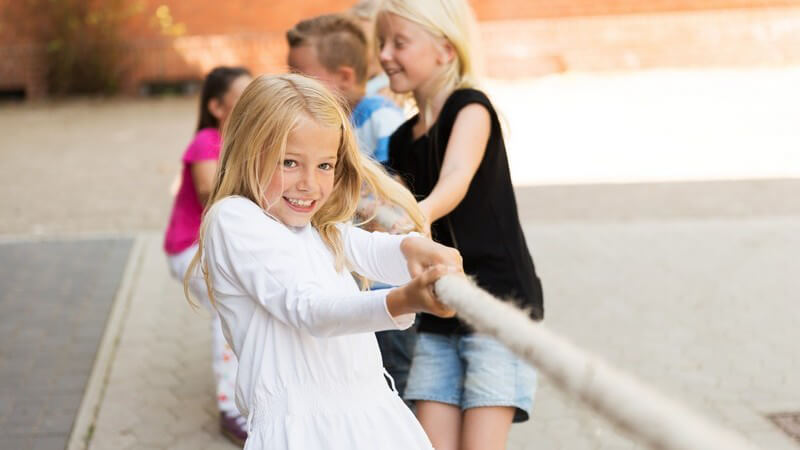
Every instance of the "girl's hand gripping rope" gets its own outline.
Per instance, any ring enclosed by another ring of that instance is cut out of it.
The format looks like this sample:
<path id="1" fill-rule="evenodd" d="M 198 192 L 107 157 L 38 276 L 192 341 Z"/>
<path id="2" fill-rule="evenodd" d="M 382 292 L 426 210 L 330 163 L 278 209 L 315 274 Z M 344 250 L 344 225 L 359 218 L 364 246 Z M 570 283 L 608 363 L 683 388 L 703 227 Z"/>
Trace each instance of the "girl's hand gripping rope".
<path id="1" fill-rule="evenodd" d="M 455 316 L 455 311 L 440 302 L 436 296 L 434 289 L 435 282 L 444 275 L 451 273 L 463 273 L 462 259 L 460 253 L 456 250 L 434 242 L 428 238 L 413 236 L 409 236 L 402 241 L 401 249 L 408 262 L 408 269 L 413 280 L 406 285 L 392 290 L 387 297 L 387 307 L 393 316 L 410 313 L 425 312 L 446 318 Z"/>
<path id="2" fill-rule="evenodd" d="M 412 279 L 410 283 L 398 288 L 392 289 L 387 296 L 386 301 L 388 311 L 393 316 L 412 313 L 423 312 L 446 318 L 453 317 L 457 312 L 441 303 L 436 296 L 434 289 L 435 282 L 444 275 L 451 273 L 460 273 L 456 268 L 439 265 L 428 267 L 422 274 Z"/>
<path id="3" fill-rule="evenodd" d="M 362 190 L 356 213 L 356 219 L 360 227 L 368 231 L 376 231 L 387 232 L 393 234 L 404 234 L 413 231 L 414 225 L 401 208 L 381 200 L 369 191 Z"/>
<path id="4" fill-rule="evenodd" d="M 443 265 L 449 267 L 454 268 L 456 272 L 463 272 L 463 260 L 458 250 L 439 244 L 428 238 L 415 236 L 411 236 L 404 238 L 401 244 L 401 250 L 406 258 L 408 265 L 409 273 L 413 279 L 423 273 L 427 268 L 437 265 Z"/>

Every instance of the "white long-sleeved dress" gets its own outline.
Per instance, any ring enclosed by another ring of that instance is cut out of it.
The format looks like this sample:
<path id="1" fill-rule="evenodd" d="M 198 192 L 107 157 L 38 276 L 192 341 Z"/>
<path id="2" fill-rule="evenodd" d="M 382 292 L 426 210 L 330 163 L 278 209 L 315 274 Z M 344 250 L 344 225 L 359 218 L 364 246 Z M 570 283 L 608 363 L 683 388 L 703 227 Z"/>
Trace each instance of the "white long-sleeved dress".
<path id="1" fill-rule="evenodd" d="M 239 358 L 236 398 L 240 411 L 248 417 L 248 438 L 245 449 L 431 449 L 431 445 L 416 418 L 386 383 L 379 350 L 373 332 L 390 329 L 405 329 L 413 323 L 414 315 L 391 317 L 385 305 L 386 291 L 359 291 L 356 282 L 347 270 L 336 272 L 333 256 L 312 226 L 290 228 L 271 218 L 256 204 L 242 197 L 229 197 L 217 203 L 208 213 L 204 252 L 226 338 Z M 346 257 L 353 270 L 374 280 L 397 285 L 410 281 L 407 263 L 400 249 L 401 236 L 367 232 L 343 223 L 340 227 Z"/>

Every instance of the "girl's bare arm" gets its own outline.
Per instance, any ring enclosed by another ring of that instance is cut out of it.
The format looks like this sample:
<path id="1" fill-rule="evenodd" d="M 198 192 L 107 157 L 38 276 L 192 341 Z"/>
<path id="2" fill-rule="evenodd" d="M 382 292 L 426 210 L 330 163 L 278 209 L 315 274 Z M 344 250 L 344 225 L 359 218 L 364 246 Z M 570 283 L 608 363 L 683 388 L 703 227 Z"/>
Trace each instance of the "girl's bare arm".
<path id="1" fill-rule="evenodd" d="M 463 199 L 484 155 L 490 134 L 491 126 L 489 111 L 483 106 L 479 104 L 470 104 L 462 109 L 456 117 L 446 149 L 438 181 L 431 193 L 428 197 L 419 203 L 430 224 L 451 212 Z"/>
<path id="2" fill-rule="evenodd" d="M 191 163 L 190 169 L 195 190 L 199 202 L 204 205 L 209 198 L 215 179 L 216 170 L 218 164 L 216 160 L 205 160 Z"/>

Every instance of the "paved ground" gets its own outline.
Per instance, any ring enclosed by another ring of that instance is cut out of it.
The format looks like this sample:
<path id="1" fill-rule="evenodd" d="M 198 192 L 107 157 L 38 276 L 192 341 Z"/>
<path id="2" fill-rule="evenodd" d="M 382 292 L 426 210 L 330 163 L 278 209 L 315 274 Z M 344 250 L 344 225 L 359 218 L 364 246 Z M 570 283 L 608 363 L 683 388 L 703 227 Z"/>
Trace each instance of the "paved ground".
<path id="1" fill-rule="evenodd" d="M 800 244 L 796 231 L 800 223 L 798 167 L 786 148 L 800 144 L 800 131 L 784 124 L 800 104 L 788 96 L 782 104 L 776 84 L 793 93 L 792 72 L 764 71 L 730 78 L 736 82 L 752 78 L 760 96 L 742 93 L 734 126 L 729 119 L 731 81 L 715 84 L 726 74 L 694 75 L 707 94 L 701 100 L 710 134 L 728 133 L 716 146 L 702 140 L 695 148 L 685 148 L 698 139 L 697 114 L 675 115 L 677 91 L 698 92 L 688 77 L 653 74 L 552 78 L 520 86 L 525 102 L 505 108 L 513 123 L 528 114 L 541 122 L 551 117 L 555 124 L 541 127 L 543 138 L 526 147 L 517 132 L 511 152 L 523 225 L 546 289 L 548 326 L 769 449 L 798 448 L 763 416 L 768 413 L 800 411 L 800 361 L 794 344 L 800 340 L 797 300 Z M 0 241 L 13 243 L 43 236 L 64 240 L 135 235 L 137 240 L 126 267 L 122 293 L 107 295 L 113 327 L 103 338 L 95 365 L 108 370 L 92 374 L 83 401 L 99 408 L 82 408 L 72 435 L 73 449 L 89 436 L 91 449 L 162 448 L 233 448 L 217 434 L 209 362 L 207 318 L 185 306 L 179 285 L 168 277 L 160 243 L 179 154 L 191 135 L 194 102 L 181 99 L 143 101 L 81 102 L 0 107 Z M 541 380 L 533 421 L 513 427 L 509 449 L 636 448 L 577 403 L 562 397 L 547 380 Z M 593 141 L 624 133 L 633 125 L 636 139 L 622 139 L 618 148 L 591 145 L 567 132 L 594 131 Z M 577 102 L 576 91 L 608 104 L 604 114 L 585 115 Z M 673 124 L 665 131 L 620 120 L 638 113 Z M 0 330 L 16 326 L 16 319 L 0 314 Z M 656 158 L 656 166 L 637 157 L 645 148 Z M 673 104 L 662 113 L 647 108 L 652 104 Z M 498 98 L 509 103 L 506 86 L 498 86 Z M 707 109 L 716 102 L 724 113 L 715 116 Z M 660 145 L 648 147 L 637 139 L 657 139 Z M 3 274 L 21 258 L 0 265 Z M 663 83 L 675 83 L 660 92 L 653 87 Z M 559 181 L 579 184 L 541 186 Z M 2 350 L 0 368 L 10 354 Z M 682 149 L 670 159 L 670 148 Z"/>
<path id="2" fill-rule="evenodd" d="M 0 244 L 0 344 L 0 449 L 65 449 L 88 380 L 113 299 L 119 285 L 132 241 L 128 239 L 113 240 L 20 242 Z"/>
<path id="3" fill-rule="evenodd" d="M 674 397 L 741 432 L 766 449 L 796 448 L 763 416 L 768 413 L 800 410 L 800 360 L 796 353 L 800 312 L 796 305 L 800 264 L 796 256 L 800 243 L 796 232 L 800 218 L 786 219 L 647 222 L 631 223 L 526 225 L 525 230 L 545 284 L 548 303 L 546 323 L 552 328 Z M 610 429 L 544 385 L 532 423 L 516 427 L 511 440 L 521 448 L 627 448 Z"/>

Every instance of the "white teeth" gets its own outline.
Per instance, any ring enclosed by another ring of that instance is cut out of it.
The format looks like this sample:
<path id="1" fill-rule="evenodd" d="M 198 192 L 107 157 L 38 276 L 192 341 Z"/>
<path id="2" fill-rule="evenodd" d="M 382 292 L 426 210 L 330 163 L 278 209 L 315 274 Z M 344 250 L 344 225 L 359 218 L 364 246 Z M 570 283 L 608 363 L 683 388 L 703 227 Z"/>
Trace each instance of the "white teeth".
<path id="1" fill-rule="evenodd" d="M 293 205 L 301 207 L 310 207 L 313 202 L 313 200 L 302 200 L 296 199 L 286 198 L 288 202 L 292 204 Z"/>

